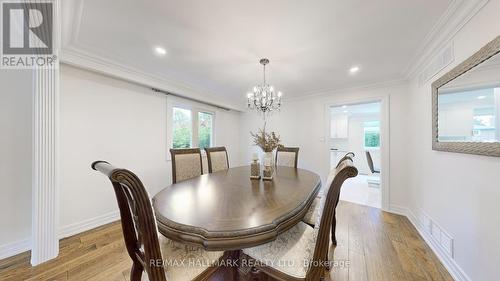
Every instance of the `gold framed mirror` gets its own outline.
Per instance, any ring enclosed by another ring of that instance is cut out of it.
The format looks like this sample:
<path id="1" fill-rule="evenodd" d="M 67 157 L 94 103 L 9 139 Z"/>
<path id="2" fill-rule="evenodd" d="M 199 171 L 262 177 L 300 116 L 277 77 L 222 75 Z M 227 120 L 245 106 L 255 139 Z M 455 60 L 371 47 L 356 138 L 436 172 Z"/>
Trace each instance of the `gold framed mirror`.
<path id="1" fill-rule="evenodd" d="M 432 85 L 432 146 L 434 150 L 461 153 L 494 156 L 500 156 L 500 35 L 472 56 L 435 81 Z"/>

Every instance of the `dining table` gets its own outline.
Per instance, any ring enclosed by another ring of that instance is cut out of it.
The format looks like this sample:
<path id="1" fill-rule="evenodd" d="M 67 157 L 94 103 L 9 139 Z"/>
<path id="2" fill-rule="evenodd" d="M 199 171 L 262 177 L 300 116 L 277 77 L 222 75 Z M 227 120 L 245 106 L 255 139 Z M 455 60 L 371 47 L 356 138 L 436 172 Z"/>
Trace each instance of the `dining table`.
<path id="1" fill-rule="evenodd" d="M 264 244 L 274 240 L 277 236 L 291 228 L 302 220 L 321 188 L 321 181 L 320 176 L 313 172 L 303 169 L 291 167 L 277 166 L 272 180 L 250 179 L 250 166 L 240 166 L 217 172 L 206 174 L 167 186 L 153 197 L 152 202 L 159 232 L 169 239 L 187 244 L 200 246 L 209 251 L 232 251 Z"/>

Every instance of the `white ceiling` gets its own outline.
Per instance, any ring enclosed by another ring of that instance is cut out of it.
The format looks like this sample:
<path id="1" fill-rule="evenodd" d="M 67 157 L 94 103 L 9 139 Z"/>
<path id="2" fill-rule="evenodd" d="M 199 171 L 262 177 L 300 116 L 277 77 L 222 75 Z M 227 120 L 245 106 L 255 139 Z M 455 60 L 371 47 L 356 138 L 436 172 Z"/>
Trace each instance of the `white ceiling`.
<path id="1" fill-rule="evenodd" d="M 141 71 L 153 75 L 167 78 L 236 103 L 243 103 L 247 91 L 262 79 L 261 66 L 257 63 L 261 57 L 268 57 L 271 62 L 268 68 L 268 80 L 288 98 L 308 95 L 330 90 L 403 79 L 403 73 L 452 0 L 411 0 L 291 1 L 233 0 L 229 1 L 113 0 L 64 1 L 65 11 L 71 10 L 71 16 L 64 16 L 63 28 L 71 27 L 63 41 L 71 41 L 72 47 Z M 163 58 L 159 58 L 152 52 L 155 45 L 164 46 L 169 54 Z M 347 69 L 356 64 L 362 69 L 355 75 L 350 75 Z"/>

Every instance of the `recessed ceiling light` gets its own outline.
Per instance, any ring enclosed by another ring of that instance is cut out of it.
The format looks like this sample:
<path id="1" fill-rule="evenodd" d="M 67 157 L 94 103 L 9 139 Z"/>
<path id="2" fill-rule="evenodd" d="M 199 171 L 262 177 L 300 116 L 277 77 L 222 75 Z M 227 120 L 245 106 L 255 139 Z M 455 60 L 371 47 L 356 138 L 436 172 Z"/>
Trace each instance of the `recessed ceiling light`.
<path id="1" fill-rule="evenodd" d="M 478 96 L 477 99 L 484 99 L 487 97 L 485 96 Z"/>
<path id="2" fill-rule="evenodd" d="M 348 113 L 348 111 L 346 110 L 344 110 L 343 113 Z"/>
<path id="3" fill-rule="evenodd" d="M 166 49 L 162 47 L 158 46 L 156 46 L 155 48 L 154 46 L 154 51 L 156 55 L 161 56 L 165 56 L 167 53 Z"/>
<path id="4" fill-rule="evenodd" d="M 353 74 L 357 73 L 360 69 L 358 66 L 354 66 L 350 68 L 349 71 L 352 75 Z"/>
<path id="5" fill-rule="evenodd" d="M 342 108 L 345 108 L 343 109 L 347 108 L 347 105 L 343 105 Z"/>

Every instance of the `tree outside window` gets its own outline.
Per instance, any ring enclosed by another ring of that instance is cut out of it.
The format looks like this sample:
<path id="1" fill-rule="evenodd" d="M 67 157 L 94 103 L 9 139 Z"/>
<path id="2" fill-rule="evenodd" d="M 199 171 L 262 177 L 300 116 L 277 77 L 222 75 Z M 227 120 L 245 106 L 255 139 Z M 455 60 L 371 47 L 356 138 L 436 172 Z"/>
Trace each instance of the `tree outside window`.
<path id="1" fill-rule="evenodd" d="M 213 114 L 204 112 L 198 112 L 198 130 L 199 142 L 199 146 L 201 149 L 212 146 L 212 140 L 213 118 Z"/>
<path id="2" fill-rule="evenodd" d="M 173 129 L 173 148 L 187 148 L 191 147 L 192 143 L 192 125 L 191 110 L 181 108 L 173 107 L 173 121 L 172 125 Z"/>
<path id="3" fill-rule="evenodd" d="M 379 121 L 372 121 L 370 122 L 365 122 L 364 125 L 364 147 L 367 148 L 379 148 L 380 146 L 380 128 Z"/>
<path id="4" fill-rule="evenodd" d="M 187 109 L 179 107 L 173 107 L 172 118 L 172 148 L 183 148 L 198 147 L 201 149 L 213 146 L 214 113 L 200 111 L 193 109 Z M 193 139 L 193 136 L 197 136 L 197 138 Z"/>

